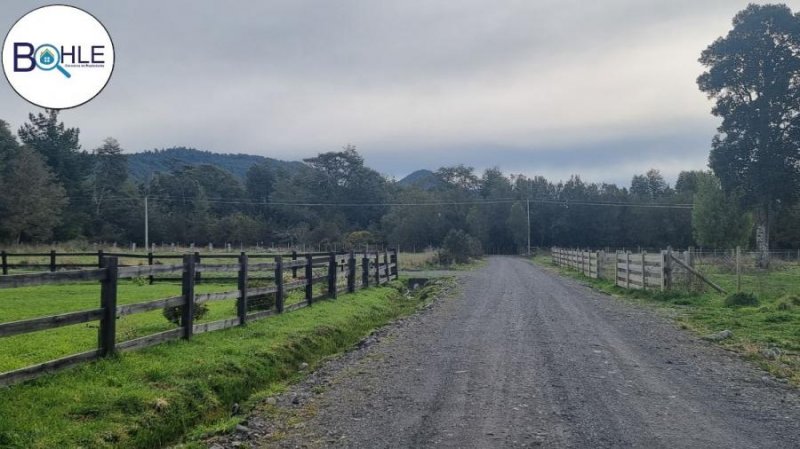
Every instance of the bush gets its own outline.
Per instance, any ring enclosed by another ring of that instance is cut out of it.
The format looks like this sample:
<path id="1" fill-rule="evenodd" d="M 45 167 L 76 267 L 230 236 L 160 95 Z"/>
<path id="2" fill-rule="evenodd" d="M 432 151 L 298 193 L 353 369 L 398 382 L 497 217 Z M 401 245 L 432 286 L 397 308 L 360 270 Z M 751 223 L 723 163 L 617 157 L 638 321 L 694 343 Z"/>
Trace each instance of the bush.
<path id="1" fill-rule="evenodd" d="M 183 311 L 183 306 L 177 306 L 173 307 L 167 307 L 163 309 L 163 314 L 166 319 L 171 322 L 178 325 L 182 325 L 181 320 L 182 315 Z M 209 309 L 206 304 L 195 305 L 194 312 L 194 320 L 200 319 L 208 313 Z"/>
<path id="2" fill-rule="evenodd" d="M 468 262 L 473 257 L 480 257 L 482 254 L 482 249 L 479 241 L 462 230 L 450 230 L 444 239 L 442 245 L 442 259 L 447 262 L 464 263 Z"/>
<path id="3" fill-rule="evenodd" d="M 730 295 L 725 298 L 724 303 L 725 307 L 734 307 L 753 306 L 757 306 L 759 302 L 755 295 L 751 293 L 739 292 Z"/>
<path id="4" fill-rule="evenodd" d="M 247 307 L 248 312 L 264 310 L 269 310 L 275 305 L 276 301 L 276 294 L 274 293 L 265 294 L 249 297 L 248 296 Z"/>

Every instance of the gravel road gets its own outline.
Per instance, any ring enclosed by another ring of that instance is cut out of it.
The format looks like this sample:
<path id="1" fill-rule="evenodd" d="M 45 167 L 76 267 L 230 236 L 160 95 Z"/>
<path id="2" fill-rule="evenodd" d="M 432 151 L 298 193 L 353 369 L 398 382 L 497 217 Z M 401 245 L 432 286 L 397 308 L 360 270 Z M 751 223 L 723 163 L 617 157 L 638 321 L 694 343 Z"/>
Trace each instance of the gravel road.
<path id="1" fill-rule="evenodd" d="M 256 434 L 248 443 L 256 447 L 342 447 L 365 448 L 447 447 L 458 448 L 532 447 L 561 448 L 800 448 L 800 399 L 795 389 L 775 380 L 737 356 L 687 333 L 658 313 L 599 294 L 573 280 L 565 279 L 520 258 L 494 257 L 478 271 L 460 274 L 460 294 L 385 330 L 373 345 L 330 363 L 271 405 L 269 417 L 263 409 L 248 419 L 252 423 L 269 423 L 266 438 Z M 230 440 L 214 443 L 228 447 Z"/>

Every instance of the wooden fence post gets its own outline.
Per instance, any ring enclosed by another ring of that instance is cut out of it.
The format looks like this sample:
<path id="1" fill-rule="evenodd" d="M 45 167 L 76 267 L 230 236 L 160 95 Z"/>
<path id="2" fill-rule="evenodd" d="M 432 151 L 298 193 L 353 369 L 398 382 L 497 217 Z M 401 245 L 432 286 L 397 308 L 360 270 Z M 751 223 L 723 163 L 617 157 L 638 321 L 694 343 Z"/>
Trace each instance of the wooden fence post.
<path id="1" fill-rule="evenodd" d="M 337 297 L 337 270 L 336 253 L 334 252 L 329 253 L 328 276 L 328 297 L 334 299 Z"/>
<path id="2" fill-rule="evenodd" d="M 626 251 L 626 289 L 630 289 L 630 251 Z"/>
<path id="3" fill-rule="evenodd" d="M 619 285 L 618 278 L 618 274 L 619 254 L 619 250 L 615 250 L 614 261 L 614 285 L 617 286 Z"/>
<path id="4" fill-rule="evenodd" d="M 377 251 L 375 254 L 375 280 L 376 286 L 380 286 L 381 282 L 380 281 L 380 255 Z"/>
<path id="5" fill-rule="evenodd" d="M 295 279 L 297 278 L 297 271 L 298 267 L 294 266 L 292 268 L 292 278 Z M 293 250 L 291 256 L 292 263 L 293 261 L 294 263 L 297 259 L 297 251 L 295 250 Z"/>
<path id="6" fill-rule="evenodd" d="M 0 254 L 0 262 L 2 265 L 2 274 L 4 275 L 8 275 L 8 269 L 7 254 L 5 250 L 3 250 Z"/>
<path id="7" fill-rule="evenodd" d="M 240 321 L 240 325 L 245 325 L 248 306 L 248 261 L 248 257 L 245 252 L 241 252 L 239 258 L 240 267 L 238 273 L 238 288 L 240 296 L 237 305 L 238 314 Z"/>
<path id="8" fill-rule="evenodd" d="M 99 249 L 97 253 L 98 261 L 98 268 L 102 268 L 103 267 L 103 263 L 104 253 L 102 249 L 100 251 Z"/>
<path id="9" fill-rule="evenodd" d="M 643 290 L 647 290 L 647 272 L 645 263 L 646 261 L 646 251 L 642 251 L 641 254 L 642 279 L 642 286 Z"/>
<path id="10" fill-rule="evenodd" d="M 399 252 L 397 248 L 394 248 L 393 251 L 392 259 L 391 261 L 394 266 L 392 268 L 392 273 L 394 276 L 395 280 L 399 279 L 399 271 L 398 258 L 399 260 L 398 254 Z"/>
<path id="11" fill-rule="evenodd" d="M 670 291 L 672 288 L 672 249 L 668 246 L 666 253 L 664 267 L 664 278 L 665 290 Z"/>
<path id="12" fill-rule="evenodd" d="M 694 247 L 688 247 L 685 256 L 685 261 L 686 265 L 690 267 L 694 267 Z M 690 288 L 691 290 L 696 282 L 693 275 L 691 277 L 691 273 L 686 273 L 690 281 Z"/>
<path id="13" fill-rule="evenodd" d="M 366 289 L 369 285 L 369 259 L 366 252 L 362 258 L 362 287 Z"/>
<path id="14" fill-rule="evenodd" d="M 99 327 L 98 336 L 98 344 L 101 356 L 111 356 L 115 351 L 116 319 L 117 305 L 118 257 L 109 257 L 103 259 L 103 267 L 106 271 L 106 277 L 101 283 L 101 301 L 102 314 Z"/>
<path id="15" fill-rule="evenodd" d="M 604 265 L 605 261 L 605 252 L 606 251 L 602 250 L 596 253 L 596 273 L 597 279 L 602 279 L 601 272 L 602 268 L 600 268 Z"/>
<path id="16" fill-rule="evenodd" d="M 665 265 L 666 267 L 666 252 L 667 251 L 663 250 L 659 253 L 661 254 L 661 259 L 659 264 L 660 266 L 660 291 L 666 291 Z"/>
<path id="17" fill-rule="evenodd" d="M 55 272 L 56 270 L 56 251 L 51 249 L 50 254 L 50 272 Z"/>
<path id="18" fill-rule="evenodd" d="M 193 325 L 195 305 L 195 296 L 194 291 L 195 287 L 196 275 L 195 263 L 197 255 L 187 254 L 183 256 L 182 294 L 184 301 L 182 309 L 181 325 L 183 326 L 184 332 L 183 338 L 189 340 L 193 334 Z"/>
<path id="19" fill-rule="evenodd" d="M 152 266 L 154 263 L 154 259 L 152 251 L 149 251 L 148 254 L 148 265 Z M 154 276 L 152 275 L 150 275 L 148 279 L 149 280 L 149 284 L 152 285 L 154 282 Z"/>
<path id="20" fill-rule="evenodd" d="M 195 252 L 194 255 L 195 261 L 195 265 L 197 265 L 201 264 L 201 257 L 199 252 Z M 201 272 L 197 271 L 195 274 L 195 283 L 200 283 L 201 281 Z"/>
<path id="21" fill-rule="evenodd" d="M 356 266 L 356 262 L 353 250 L 351 250 L 349 254 L 348 263 L 347 284 L 347 288 L 349 293 L 353 293 L 355 290 Z"/>
<path id="22" fill-rule="evenodd" d="M 385 272 L 386 280 L 388 283 L 391 279 L 390 275 L 389 262 L 389 257 L 388 250 L 384 248 L 384 258 Z"/>
<path id="23" fill-rule="evenodd" d="M 275 278 L 276 288 L 275 299 L 276 309 L 279 313 L 283 313 L 284 309 L 284 290 L 283 269 L 282 256 L 275 256 Z"/>
<path id="24" fill-rule="evenodd" d="M 305 257 L 306 261 L 305 270 L 305 278 L 306 282 L 305 287 L 305 298 L 308 304 L 311 305 L 313 301 L 313 256 L 310 254 L 306 254 Z"/>
<path id="25" fill-rule="evenodd" d="M 736 283 L 737 293 L 742 291 L 741 290 L 741 275 L 740 260 L 741 250 L 740 246 L 737 246 L 736 249 L 735 259 L 736 267 L 736 279 L 737 277 Z"/>

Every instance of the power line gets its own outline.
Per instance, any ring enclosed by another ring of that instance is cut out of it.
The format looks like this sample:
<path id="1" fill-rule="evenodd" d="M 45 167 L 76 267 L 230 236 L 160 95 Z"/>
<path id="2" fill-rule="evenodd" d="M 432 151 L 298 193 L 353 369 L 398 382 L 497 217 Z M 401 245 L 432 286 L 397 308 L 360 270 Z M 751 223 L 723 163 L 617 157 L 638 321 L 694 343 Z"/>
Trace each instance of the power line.
<path id="1" fill-rule="evenodd" d="M 203 198 L 202 201 L 214 204 L 227 204 L 265 206 L 310 207 L 407 207 L 475 205 L 511 204 L 526 201 L 525 199 L 509 198 L 485 200 L 445 201 L 417 202 L 371 202 L 359 203 L 337 202 L 299 202 L 277 201 L 236 200 L 220 198 Z M 601 207 L 625 207 L 693 210 L 693 204 L 681 203 L 670 204 L 658 203 L 612 202 L 559 200 L 543 199 L 530 199 L 530 203 L 557 205 L 565 207 L 576 206 Z M 194 200 L 194 198 L 163 196 L 147 196 L 151 200 L 171 201 L 176 200 Z M 128 197 L 107 197 L 100 201 L 120 201 L 141 202 L 142 198 Z M 87 198 L 91 197 L 70 197 L 70 199 Z"/>

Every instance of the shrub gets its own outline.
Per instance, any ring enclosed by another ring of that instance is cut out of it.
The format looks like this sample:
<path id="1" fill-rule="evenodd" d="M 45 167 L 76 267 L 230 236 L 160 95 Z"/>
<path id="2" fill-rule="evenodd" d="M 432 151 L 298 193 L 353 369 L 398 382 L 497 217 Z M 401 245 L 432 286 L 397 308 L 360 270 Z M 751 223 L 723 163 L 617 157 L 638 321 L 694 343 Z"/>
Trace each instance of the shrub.
<path id="1" fill-rule="evenodd" d="M 269 293 L 261 295 L 253 296 L 249 296 L 247 302 L 247 308 L 248 312 L 262 310 L 268 310 L 274 306 L 276 301 L 276 293 Z"/>
<path id="2" fill-rule="evenodd" d="M 442 259 L 449 262 L 462 263 L 468 262 L 471 257 L 478 257 L 482 255 L 482 249 L 479 241 L 462 230 L 450 230 L 444 239 L 442 245 Z"/>
<path id="3" fill-rule="evenodd" d="M 725 299 L 723 304 L 727 307 L 757 306 L 759 302 L 755 295 L 751 293 L 740 292 L 729 295 Z"/>
<path id="4" fill-rule="evenodd" d="M 177 306 L 173 307 L 165 307 L 163 310 L 163 314 L 166 319 L 174 324 L 181 325 L 181 321 L 183 310 L 183 306 Z M 205 304 L 199 304 L 195 305 L 194 312 L 194 320 L 198 320 L 207 314 L 209 310 L 208 306 Z"/>
<path id="5" fill-rule="evenodd" d="M 778 312 L 776 313 L 772 313 L 764 317 L 763 321 L 767 323 L 777 323 L 790 322 L 794 320 L 793 314 Z"/>

